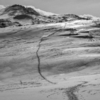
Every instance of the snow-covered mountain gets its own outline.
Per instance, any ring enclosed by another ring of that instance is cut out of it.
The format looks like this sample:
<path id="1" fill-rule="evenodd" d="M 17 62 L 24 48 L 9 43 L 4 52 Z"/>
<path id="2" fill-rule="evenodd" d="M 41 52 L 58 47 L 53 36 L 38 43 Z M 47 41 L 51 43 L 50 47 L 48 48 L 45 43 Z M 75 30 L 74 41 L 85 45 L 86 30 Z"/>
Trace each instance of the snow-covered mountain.
<path id="1" fill-rule="evenodd" d="M 6 14 L 7 13 L 12 16 L 15 14 L 29 14 L 36 15 L 47 16 L 58 15 L 50 12 L 47 12 L 36 8 L 33 6 L 25 6 L 16 4 L 14 5 L 10 5 L 12 6 L 5 7 L 2 5 L 0 5 L 0 9 L 4 9 L 4 13 L 3 11 L 2 14 Z"/>
<path id="2" fill-rule="evenodd" d="M 38 12 L 40 15 L 47 16 L 57 15 L 59 15 L 51 12 L 44 11 L 40 9 L 36 8 L 33 6 L 25 6 L 31 8 Z"/>
<path id="3" fill-rule="evenodd" d="M 31 24 L 31 25 L 35 24 L 52 23 L 57 23 L 68 22 L 77 21 L 78 19 L 79 24 L 81 23 L 83 24 L 85 20 L 85 24 L 88 20 L 92 20 L 89 22 L 96 21 L 100 20 L 100 18 L 95 17 L 90 15 L 82 15 L 78 16 L 80 15 L 70 14 L 64 14 L 62 15 L 49 12 L 44 11 L 36 8 L 33 6 L 25 6 L 17 4 L 16 4 L 14 5 L 13 5 L 5 7 L 1 5 L 0 8 L 0 27 L 5 27 L 14 25 L 21 26 Z M 9 22 L 10 24 L 7 23 Z M 100 24 L 100 21 L 99 22 Z"/>

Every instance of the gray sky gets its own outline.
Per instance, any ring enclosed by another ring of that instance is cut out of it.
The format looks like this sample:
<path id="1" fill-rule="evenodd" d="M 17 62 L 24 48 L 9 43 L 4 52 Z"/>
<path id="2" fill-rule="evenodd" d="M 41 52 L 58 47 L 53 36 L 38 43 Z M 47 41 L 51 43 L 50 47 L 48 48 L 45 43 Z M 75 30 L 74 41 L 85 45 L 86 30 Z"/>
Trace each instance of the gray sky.
<path id="1" fill-rule="evenodd" d="M 35 7 L 43 10 L 52 12 L 62 14 L 67 13 L 80 14 L 78 15 L 85 14 L 90 14 L 95 16 L 99 16 L 100 18 L 100 12 L 99 14 L 100 6 L 100 0 L 0 0 L 0 4 L 3 5 L 8 5 L 17 4 L 30 5 L 35 6 Z"/>

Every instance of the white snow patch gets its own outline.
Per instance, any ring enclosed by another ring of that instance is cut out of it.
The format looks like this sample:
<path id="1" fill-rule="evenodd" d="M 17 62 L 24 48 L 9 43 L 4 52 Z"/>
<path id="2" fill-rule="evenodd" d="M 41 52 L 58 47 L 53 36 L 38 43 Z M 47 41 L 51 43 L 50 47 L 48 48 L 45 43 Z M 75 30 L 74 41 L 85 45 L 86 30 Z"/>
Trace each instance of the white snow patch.
<path id="1" fill-rule="evenodd" d="M 4 8 L 6 7 L 2 5 L 0 5 L 0 6 L 0 10 Z"/>
<path id="2" fill-rule="evenodd" d="M 33 9 L 42 15 L 48 16 L 55 15 L 59 15 L 54 13 L 44 11 L 40 9 L 36 8 L 33 6 L 27 6 L 25 7 L 29 7 Z"/>

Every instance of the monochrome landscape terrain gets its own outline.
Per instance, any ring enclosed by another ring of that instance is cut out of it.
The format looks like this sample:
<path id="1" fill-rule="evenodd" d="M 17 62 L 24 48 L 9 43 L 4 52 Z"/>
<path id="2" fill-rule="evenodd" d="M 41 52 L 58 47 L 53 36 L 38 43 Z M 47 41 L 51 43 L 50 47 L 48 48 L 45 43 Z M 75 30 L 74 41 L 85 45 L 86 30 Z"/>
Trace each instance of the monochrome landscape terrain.
<path id="1" fill-rule="evenodd" d="M 61 14 L 63 15 L 52 13 L 46 12 L 31 6 L 25 6 L 17 4 L 5 7 L 0 5 L 0 100 L 100 100 L 100 18 L 90 15 Z"/>

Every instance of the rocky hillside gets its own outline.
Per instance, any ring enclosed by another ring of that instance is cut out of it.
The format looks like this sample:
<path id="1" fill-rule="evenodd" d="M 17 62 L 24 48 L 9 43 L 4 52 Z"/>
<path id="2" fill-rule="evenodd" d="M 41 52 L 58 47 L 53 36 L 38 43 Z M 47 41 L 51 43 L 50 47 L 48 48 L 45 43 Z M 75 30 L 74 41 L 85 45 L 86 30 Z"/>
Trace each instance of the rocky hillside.
<path id="1" fill-rule="evenodd" d="M 25 7 L 21 5 L 14 5 L 6 7 L 3 13 L 1 14 L 8 14 L 10 16 L 14 16 L 23 14 L 36 15 L 36 16 L 41 15 L 39 13 L 34 10 L 35 9 Z"/>
<path id="2" fill-rule="evenodd" d="M 59 15 L 47 12 L 37 9 L 34 7 L 24 6 L 16 4 L 14 5 L 13 5 L 6 7 L 2 7 L 0 10 L 0 28 L 11 26 L 17 26 L 15 25 L 19 26 L 28 25 L 38 24 L 51 23 L 59 23 L 66 22 L 70 22 L 78 20 L 82 21 L 86 20 L 84 21 L 89 20 L 93 20 L 94 22 L 94 17 L 88 16 L 84 15 L 86 16 L 80 16 L 73 14 L 69 14 Z M 97 20 L 96 18 L 95 20 Z M 5 21 L 2 21 L 3 20 Z M 12 24 L 9 24 L 10 23 Z M 16 23 L 18 24 L 15 24 Z"/>

